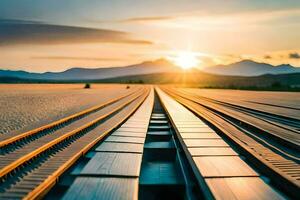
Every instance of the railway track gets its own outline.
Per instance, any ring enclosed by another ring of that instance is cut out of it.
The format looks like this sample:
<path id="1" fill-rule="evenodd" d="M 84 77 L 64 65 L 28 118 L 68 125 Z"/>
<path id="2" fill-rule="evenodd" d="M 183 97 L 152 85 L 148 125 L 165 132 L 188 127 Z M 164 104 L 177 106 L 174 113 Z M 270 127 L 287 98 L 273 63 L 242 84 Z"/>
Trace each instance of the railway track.
<path id="1" fill-rule="evenodd" d="M 261 124 L 257 128 L 257 124 L 253 123 L 247 126 L 248 120 L 238 118 L 244 116 L 236 112 L 230 112 L 228 108 L 227 109 L 221 108 L 219 104 L 214 104 L 210 101 L 205 101 L 196 96 L 178 91 L 178 90 L 167 88 L 163 88 L 164 91 L 213 126 L 218 131 L 231 141 L 241 152 L 255 164 L 257 168 L 267 175 L 275 185 L 285 190 L 290 194 L 297 196 L 299 192 L 300 182 L 299 147 L 299 145 L 293 141 L 295 138 L 299 139 L 299 135 L 295 133 L 291 138 L 285 137 L 285 140 L 290 140 L 289 148 L 281 146 L 281 142 L 273 143 L 271 137 L 275 134 L 269 131 L 272 131 L 270 124 L 267 129 L 268 131 L 265 131 L 265 127 Z M 260 135 L 263 131 L 268 137 L 261 137 Z M 274 130 L 279 127 L 273 126 Z M 281 140 L 281 137 L 277 137 L 277 139 Z"/>
<path id="2" fill-rule="evenodd" d="M 287 158 L 299 163 L 300 139 L 299 131 L 294 130 L 290 130 L 269 121 L 263 120 L 258 116 L 252 114 L 246 113 L 242 110 L 221 105 L 210 100 L 209 101 L 197 96 L 179 91 L 175 93 L 182 97 L 187 98 L 192 101 L 216 113 L 227 119 L 238 126 L 258 141 L 262 142 L 270 148 Z"/>
<path id="3" fill-rule="evenodd" d="M 145 88 L 112 100 L 109 102 L 64 119 L 46 126 L 18 136 L 12 140 L 6 140 L 2 142 L 0 178 L 0 199 L 33 199 L 42 197 L 55 183 L 61 174 L 69 168 L 72 164 L 112 130 L 119 125 L 133 113 L 145 99 L 149 93 L 149 88 Z M 11 144 L 19 144 L 16 148 Z"/>
<path id="4" fill-rule="evenodd" d="M 4 154 L 6 152 L 4 151 L 9 151 L 9 148 L 13 146 L 13 148 L 15 148 L 20 145 L 21 142 L 31 141 L 34 137 L 38 137 L 42 136 L 69 125 L 76 121 L 88 116 L 89 115 L 98 111 L 107 106 L 127 97 L 142 89 L 138 89 L 131 92 L 129 92 L 131 93 L 120 96 L 102 104 L 95 106 L 77 113 L 43 126 L 23 133 L 19 133 L 1 134 L 0 137 L 0 155 Z"/>
<path id="5" fill-rule="evenodd" d="M 66 135 L 70 132 L 77 129 L 83 129 L 80 127 L 85 127 L 85 125 L 94 120 L 98 121 L 103 119 L 109 115 L 119 110 L 121 106 L 125 105 L 127 101 L 130 101 L 140 94 L 136 93 L 125 97 L 129 98 L 123 98 L 119 99 L 112 104 L 108 104 L 101 109 L 94 113 L 89 115 L 84 118 L 78 119 L 74 122 L 66 126 L 62 126 L 58 129 L 55 127 L 47 132 L 52 134 L 47 134 L 33 135 L 33 137 L 29 138 L 25 141 L 21 141 L 22 143 L 18 145 L 13 145 L 8 148 L 2 148 L 2 160 L 0 166 L 3 170 L 0 170 L 0 177 L 4 175 L 9 170 L 11 165 L 16 165 L 19 159 L 24 158 L 25 155 L 35 150 L 36 150 L 59 137 Z M 17 142 L 19 141 L 14 141 Z"/>
<path id="6" fill-rule="evenodd" d="M 260 110 L 249 106 L 233 104 L 234 103 L 229 103 L 225 101 L 214 99 L 202 96 L 196 93 L 196 94 L 191 93 L 189 90 L 179 89 L 177 89 L 181 92 L 192 96 L 202 100 L 212 102 L 210 103 L 218 104 L 218 105 L 242 112 L 248 115 L 254 116 L 269 123 L 271 123 L 275 126 L 277 126 L 285 129 L 295 133 L 300 133 L 299 129 L 300 127 L 300 120 L 296 118 L 295 118 L 285 115 L 276 114 Z M 282 107 L 292 110 L 297 110 L 297 108 L 294 108 L 281 106 Z M 275 107 L 280 107 L 280 106 L 276 105 L 272 105 Z M 255 102 L 255 104 L 260 104 L 256 102 Z M 252 101 L 247 101 L 250 102 Z"/>
<path id="7" fill-rule="evenodd" d="M 45 199 L 62 199 L 66 200 L 83 199 L 133 199 L 150 200 L 167 198 L 178 199 L 197 199 L 200 189 L 195 187 L 192 179 L 189 175 L 189 170 L 179 143 L 174 133 L 174 131 L 164 110 L 161 105 L 157 95 L 152 91 L 149 96 L 135 113 L 124 123 L 90 151 L 85 158 L 71 169 L 70 172 L 65 174 L 55 188 L 49 192 Z M 56 195 L 60 192 L 60 195 Z"/>
<path id="8" fill-rule="evenodd" d="M 278 152 L 273 150 L 281 148 L 267 144 L 255 137 L 255 131 L 227 116 L 222 114 L 221 110 L 213 109 L 209 106 L 222 105 L 211 101 L 198 100 L 196 96 L 164 87 L 163 90 L 157 89 L 155 96 L 153 89 L 149 87 L 144 87 L 126 95 L 121 96 L 106 103 L 64 119 L 42 129 L 37 129 L 13 141 L 7 141 L 6 145 L 1 146 L 0 175 L 0 199 L 64 199 L 92 199 L 100 197 L 106 199 L 133 199 L 150 200 L 159 198 L 190 199 L 240 199 L 253 197 L 253 199 L 283 199 L 287 197 L 298 197 L 300 174 L 299 163 L 282 155 L 290 151 Z M 271 184 L 262 177 L 261 173 L 271 179 Z M 236 109 L 228 105 L 226 109 Z M 250 114 L 249 110 L 245 110 L 244 114 Z M 273 188 L 276 184 L 278 190 Z M 252 194 L 252 190 L 258 192 Z M 170 98 L 167 94 L 175 99 Z"/>

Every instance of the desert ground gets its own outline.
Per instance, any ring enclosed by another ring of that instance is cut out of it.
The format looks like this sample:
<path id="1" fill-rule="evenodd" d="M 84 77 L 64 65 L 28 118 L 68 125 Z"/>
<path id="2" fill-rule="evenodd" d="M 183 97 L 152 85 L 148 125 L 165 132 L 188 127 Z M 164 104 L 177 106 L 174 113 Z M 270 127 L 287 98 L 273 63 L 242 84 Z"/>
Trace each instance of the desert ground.
<path id="1" fill-rule="evenodd" d="M 23 132 L 43 125 L 78 112 L 96 105 L 106 102 L 108 100 L 137 89 L 138 86 L 133 86 L 129 89 L 126 89 L 126 85 L 118 85 L 120 84 L 108 85 L 94 84 L 91 89 L 83 89 L 84 84 L 0 84 L 0 133 L 3 134 L 13 132 Z"/>
<path id="2" fill-rule="evenodd" d="M 299 158 L 300 92 L 276 92 L 189 88 L 176 85 L 116 84 L 92 84 L 87 89 L 85 84 L 1 84 L 0 92 L 0 181 L 0 199 L 20 199 L 24 198 L 33 199 L 45 198 L 50 199 L 148 199 L 149 195 L 183 199 L 188 195 L 195 199 L 202 195 L 207 199 L 220 196 L 225 199 L 277 199 L 294 198 L 299 184 Z M 188 194 L 189 186 L 193 184 L 193 191 Z"/>

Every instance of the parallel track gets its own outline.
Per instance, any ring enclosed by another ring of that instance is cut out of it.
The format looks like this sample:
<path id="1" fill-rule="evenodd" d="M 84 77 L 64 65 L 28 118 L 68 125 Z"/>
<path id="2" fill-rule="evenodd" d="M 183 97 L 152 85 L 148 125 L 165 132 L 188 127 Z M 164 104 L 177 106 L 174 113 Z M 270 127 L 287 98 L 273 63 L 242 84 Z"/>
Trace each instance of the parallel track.
<path id="1" fill-rule="evenodd" d="M 1 156 L 0 169 L 0 176 L 4 175 L 3 173 L 11 169 L 10 165 L 11 166 L 17 163 L 19 159 L 23 158 L 25 155 L 30 153 L 44 145 L 52 141 L 61 136 L 66 135 L 70 132 L 98 118 L 100 119 L 107 116 L 108 113 L 112 111 L 124 102 L 137 95 L 142 91 L 137 91 L 128 95 L 115 99 L 105 104 L 101 107 L 96 109 L 92 112 L 87 113 L 85 116 L 79 116 L 75 118 L 70 122 L 63 124 L 55 125 L 45 131 L 39 132 L 38 131 L 24 138 L 20 138 L 12 143 L 10 143 L 13 140 L 8 140 L 9 144 L 0 148 Z"/>
<path id="2" fill-rule="evenodd" d="M 242 129 L 246 131 L 248 135 L 250 135 L 257 140 L 264 143 L 274 150 L 287 158 L 299 163 L 300 159 L 299 155 L 300 147 L 300 138 L 299 131 L 295 130 L 291 130 L 281 126 L 276 123 L 263 119 L 259 116 L 255 115 L 252 113 L 250 114 L 242 109 L 239 109 L 235 107 L 225 106 L 212 100 L 207 100 L 189 93 L 187 93 L 176 91 L 176 94 L 184 98 L 187 98 L 192 101 L 210 110 L 215 113 L 217 113 L 223 117 L 236 124 Z M 268 116 L 271 116 L 270 112 Z"/>
<path id="3" fill-rule="evenodd" d="M 139 91 L 140 89 L 115 98 L 107 102 L 92 107 L 64 118 L 43 126 L 34 129 L 23 133 L 18 133 L 4 134 L 0 135 L 0 155 L 4 153 L 7 148 L 8 150 L 10 146 L 12 146 L 16 147 L 17 144 L 21 142 L 26 142 L 25 140 L 29 141 L 34 137 L 38 137 L 38 135 L 44 135 L 52 132 L 58 129 L 60 129 L 72 123 L 93 113 L 98 111 L 107 106 L 112 104 L 133 94 Z"/>
<path id="4" fill-rule="evenodd" d="M 281 127 L 288 130 L 299 134 L 300 132 L 299 130 L 300 126 L 300 120 L 296 118 L 294 118 L 284 115 L 280 115 L 264 111 L 259 110 L 252 107 L 251 108 L 241 105 L 230 103 L 220 100 L 218 100 L 202 96 L 196 93 L 197 94 L 192 94 L 192 93 L 183 89 L 179 91 L 190 95 L 191 95 L 196 98 L 216 104 L 236 110 L 240 112 L 243 112 L 249 115 L 255 116 L 255 117 L 273 124 L 275 126 Z M 286 107 L 282 106 L 283 107 L 288 109 L 297 110 L 297 108 Z M 258 105 L 260 103 L 254 102 Z M 281 107 L 279 106 L 275 105 L 277 106 L 275 107 Z M 252 101 L 247 101 L 250 102 Z"/>
<path id="5" fill-rule="evenodd" d="M 199 102 L 197 98 L 191 95 L 183 94 L 173 89 L 161 88 L 174 98 L 193 112 L 209 123 L 219 132 L 228 139 L 250 160 L 264 173 L 272 180 L 272 182 L 293 195 L 297 195 L 300 188 L 300 171 L 299 158 L 289 154 L 289 152 L 282 152 L 280 148 L 272 145 L 274 144 L 269 144 L 267 140 L 261 140 L 261 138 L 256 135 L 258 132 L 233 120 L 234 117 L 230 118 L 223 114 L 217 110 L 205 105 L 205 102 Z"/>
<path id="6" fill-rule="evenodd" d="M 120 124 L 133 113 L 149 94 L 149 89 L 144 89 L 138 92 L 121 97 L 121 101 L 110 102 L 105 111 L 95 119 L 88 121 L 83 125 L 68 132 L 61 134 L 52 134 L 42 137 L 40 141 L 36 142 L 34 141 L 28 144 L 31 145 L 35 143 L 35 148 L 22 153 L 22 151 L 11 152 L 23 154 L 16 159 L 4 161 L 3 158 L 8 158 L 7 154 L 1 158 L 1 163 L 8 164 L 0 170 L 0 199 L 18 199 L 22 198 L 29 199 L 41 198 L 55 183 L 61 174 L 65 171 L 79 158 L 111 131 Z M 49 136 L 48 140 L 43 140 Z M 14 155 L 9 153 L 8 153 L 8 155 Z M 27 146 L 26 144 L 23 148 Z"/>

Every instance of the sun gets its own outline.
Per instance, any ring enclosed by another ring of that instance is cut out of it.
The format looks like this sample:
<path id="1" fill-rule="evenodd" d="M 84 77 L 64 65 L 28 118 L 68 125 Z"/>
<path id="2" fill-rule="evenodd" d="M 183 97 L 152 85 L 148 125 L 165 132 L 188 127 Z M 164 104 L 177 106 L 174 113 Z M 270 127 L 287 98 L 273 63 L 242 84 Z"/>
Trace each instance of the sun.
<path id="1" fill-rule="evenodd" d="M 177 56 L 174 59 L 175 64 L 179 66 L 183 69 L 189 69 L 193 67 L 196 67 L 198 65 L 199 61 L 197 58 L 197 57 L 194 53 L 190 52 L 179 52 Z"/>

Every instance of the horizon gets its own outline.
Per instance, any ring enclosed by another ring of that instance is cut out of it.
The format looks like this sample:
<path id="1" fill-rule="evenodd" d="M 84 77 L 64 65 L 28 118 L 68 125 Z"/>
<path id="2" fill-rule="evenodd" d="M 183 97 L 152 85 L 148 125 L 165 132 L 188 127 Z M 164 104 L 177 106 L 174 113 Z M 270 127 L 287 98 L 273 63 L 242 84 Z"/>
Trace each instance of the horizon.
<path id="1" fill-rule="evenodd" d="M 30 73 L 42 74 L 47 73 L 60 73 L 73 69 L 87 69 L 91 70 L 96 69 L 101 69 L 120 68 L 130 67 L 132 66 L 141 65 L 145 63 L 151 62 L 154 63 L 161 60 L 169 62 L 171 64 L 179 69 L 186 70 L 177 65 L 170 60 L 163 58 L 157 58 L 159 59 L 151 60 L 147 60 L 137 63 L 135 63 L 123 66 L 111 66 L 95 67 L 95 68 L 83 66 L 73 66 L 61 71 L 47 71 L 41 72 L 37 71 L 21 70 L 15 69 L 17 70 L 10 69 L 0 68 L 0 70 L 7 71 L 22 71 Z M 274 65 L 267 63 L 261 62 L 257 62 L 253 60 L 249 59 L 246 59 L 227 64 L 221 65 L 223 64 L 211 66 L 204 68 L 200 69 L 202 68 L 192 67 L 188 69 L 195 69 L 200 71 L 198 72 L 206 72 L 201 70 L 210 69 L 208 68 L 213 67 L 222 66 L 229 67 L 232 65 L 244 62 L 251 62 L 259 64 L 266 64 L 271 66 L 275 68 L 278 67 L 280 67 L 284 65 L 286 66 L 286 65 L 290 66 L 294 68 L 298 68 L 295 66 L 291 65 L 287 63 L 280 64 L 278 65 Z"/>
<path id="2" fill-rule="evenodd" d="M 18 70 L 41 73 L 46 72 L 60 72 L 78 66 L 85 68 L 99 68 L 118 67 L 132 65 L 147 61 L 151 61 L 163 58 L 182 68 L 196 67 L 201 69 L 217 65 L 226 65 L 244 60 L 270 64 L 276 66 L 283 64 L 289 64 L 295 67 L 300 67 L 300 43 L 298 36 L 300 29 L 300 2 L 291 0 L 283 2 L 279 1 L 228 1 L 224 2 L 214 1 L 194 1 L 184 2 L 177 0 L 168 4 L 164 0 L 148 2 L 143 2 L 132 0 L 108 2 L 101 2 L 93 0 L 88 3 L 76 0 L 71 2 L 67 0 L 60 1 L 46 0 L 42 2 L 33 2 L 33 0 L 25 0 L 21 2 L 14 0 L 2 0 L 0 4 L 0 69 Z"/>

